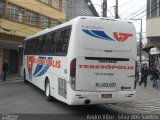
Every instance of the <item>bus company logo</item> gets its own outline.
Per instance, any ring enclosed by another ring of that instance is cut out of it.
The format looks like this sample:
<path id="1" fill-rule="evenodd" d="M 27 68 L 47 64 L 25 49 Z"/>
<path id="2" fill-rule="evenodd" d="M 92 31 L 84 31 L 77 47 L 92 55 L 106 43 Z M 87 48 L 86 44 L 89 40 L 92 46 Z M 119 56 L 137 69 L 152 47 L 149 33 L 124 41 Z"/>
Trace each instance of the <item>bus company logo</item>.
<path id="1" fill-rule="evenodd" d="M 33 64 L 36 64 L 35 71 L 34 69 L 33 75 L 34 77 L 38 77 L 44 74 L 48 71 L 49 67 L 57 68 L 61 68 L 61 61 L 57 60 L 53 60 L 52 61 L 53 57 L 39 57 L 37 58 L 33 56 L 28 56 L 28 64 L 27 62 L 28 66 L 28 70 L 30 75 L 32 74 Z"/>
<path id="2" fill-rule="evenodd" d="M 82 25 L 81 28 L 84 29 L 91 29 L 94 30 L 92 29 L 97 30 L 103 30 L 103 27 L 97 26 L 86 26 Z"/>
<path id="3" fill-rule="evenodd" d="M 118 65 L 120 66 L 112 65 L 79 65 L 78 64 L 79 68 L 84 69 L 113 69 L 111 70 L 119 69 L 128 70 L 132 70 L 136 67 L 132 66 L 122 66 Z"/>
<path id="4" fill-rule="evenodd" d="M 115 38 L 118 42 L 122 42 L 126 41 L 129 37 L 133 37 L 133 34 L 125 33 L 123 33 L 113 32 L 113 34 Z"/>
<path id="5" fill-rule="evenodd" d="M 133 34 L 127 33 L 113 32 L 113 35 L 115 39 L 112 38 L 103 31 L 97 30 L 92 30 L 82 29 L 83 32 L 93 37 L 101 39 L 110 41 L 114 41 L 123 42 L 129 39 L 129 38 L 135 36 Z"/>

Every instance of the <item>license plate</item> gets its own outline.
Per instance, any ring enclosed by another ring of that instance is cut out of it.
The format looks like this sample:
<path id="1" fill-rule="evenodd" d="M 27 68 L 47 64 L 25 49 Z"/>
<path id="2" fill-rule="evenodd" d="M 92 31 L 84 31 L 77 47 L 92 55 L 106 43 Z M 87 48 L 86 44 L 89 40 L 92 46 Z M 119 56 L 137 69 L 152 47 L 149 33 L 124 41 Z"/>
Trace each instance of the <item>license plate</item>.
<path id="1" fill-rule="evenodd" d="M 102 94 L 101 97 L 104 98 L 112 98 L 112 94 Z"/>

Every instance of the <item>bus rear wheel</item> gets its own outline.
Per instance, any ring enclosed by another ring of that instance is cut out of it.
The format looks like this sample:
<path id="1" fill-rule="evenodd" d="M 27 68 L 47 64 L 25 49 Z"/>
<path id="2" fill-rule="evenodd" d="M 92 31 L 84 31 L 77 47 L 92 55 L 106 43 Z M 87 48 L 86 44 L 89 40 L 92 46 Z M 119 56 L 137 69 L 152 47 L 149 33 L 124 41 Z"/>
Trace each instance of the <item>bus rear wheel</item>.
<path id="1" fill-rule="evenodd" d="M 50 89 L 50 83 L 48 79 L 45 83 L 45 95 L 47 100 L 50 101 L 51 99 L 51 97 L 50 92 L 51 94 Z"/>

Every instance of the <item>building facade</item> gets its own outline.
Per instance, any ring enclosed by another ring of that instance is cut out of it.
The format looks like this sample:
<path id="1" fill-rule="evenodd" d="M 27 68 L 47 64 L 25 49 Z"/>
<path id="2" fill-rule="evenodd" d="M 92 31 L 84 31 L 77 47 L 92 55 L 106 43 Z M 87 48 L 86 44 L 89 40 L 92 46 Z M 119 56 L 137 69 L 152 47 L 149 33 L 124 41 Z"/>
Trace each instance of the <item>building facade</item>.
<path id="1" fill-rule="evenodd" d="M 155 52 L 157 53 L 155 54 L 156 53 L 152 54 L 154 52 L 150 52 L 154 50 L 154 49 L 159 50 L 160 50 L 160 26 L 159 28 L 160 20 L 160 0 L 147 0 L 147 13 L 146 28 L 146 32 L 147 40 L 148 44 L 154 45 L 156 47 L 152 49 L 152 48 L 148 51 L 150 51 L 149 55 L 150 53 L 150 61 L 151 63 L 156 62 L 160 62 L 160 57 L 159 52 Z"/>
<path id="2" fill-rule="evenodd" d="M 66 17 L 65 20 L 67 21 L 78 16 L 99 16 L 92 3 L 90 0 L 63 0 L 63 9 Z"/>
<path id="3" fill-rule="evenodd" d="M 160 0 L 147 0 L 147 14 L 146 29 L 146 34 L 149 42 L 156 44 L 160 44 L 160 26 L 159 28 L 160 20 Z"/>
<path id="4" fill-rule="evenodd" d="M 60 22 L 65 20 L 65 14 L 63 13 L 62 4 L 62 0 L 0 0 L 0 72 L 1 74 L 2 63 L 6 58 L 9 62 L 9 73 L 12 74 L 17 74 L 18 72 L 18 65 L 20 62 L 18 58 L 18 53 L 17 51 L 18 45 L 22 44 L 22 42 L 24 38 L 34 34 L 43 29 L 52 27 L 58 25 Z"/>

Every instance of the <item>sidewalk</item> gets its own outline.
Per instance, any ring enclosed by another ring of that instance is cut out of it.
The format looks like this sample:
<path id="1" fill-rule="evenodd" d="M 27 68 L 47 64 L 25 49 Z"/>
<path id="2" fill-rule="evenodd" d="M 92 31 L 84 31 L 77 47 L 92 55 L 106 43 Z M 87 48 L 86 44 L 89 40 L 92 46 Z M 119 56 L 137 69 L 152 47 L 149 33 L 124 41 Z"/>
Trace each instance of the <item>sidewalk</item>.
<path id="1" fill-rule="evenodd" d="M 15 81 L 22 81 L 24 79 L 17 74 L 9 74 L 6 79 L 6 82 Z M 0 81 L 2 81 L 2 77 L 0 77 Z"/>
<path id="2" fill-rule="evenodd" d="M 134 112 L 137 113 L 147 113 L 156 114 L 160 114 L 160 81 L 158 81 L 158 83 L 159 89 L 156 89 L 152 87 L 152 80 L 151 82 L 150 77 L 148 77 L 147 83 L 147 88 L 144 88 L 144 84 L 142 83 L 140 87 L 138 82 L 137 84 L 136 93 L 136 97 L 134 102 L 132 103 L 123 103 L 115 105 L 115 107 L 123 108 L 124 109 L 129 111 L 133 111 L 134 114 Z"/>

